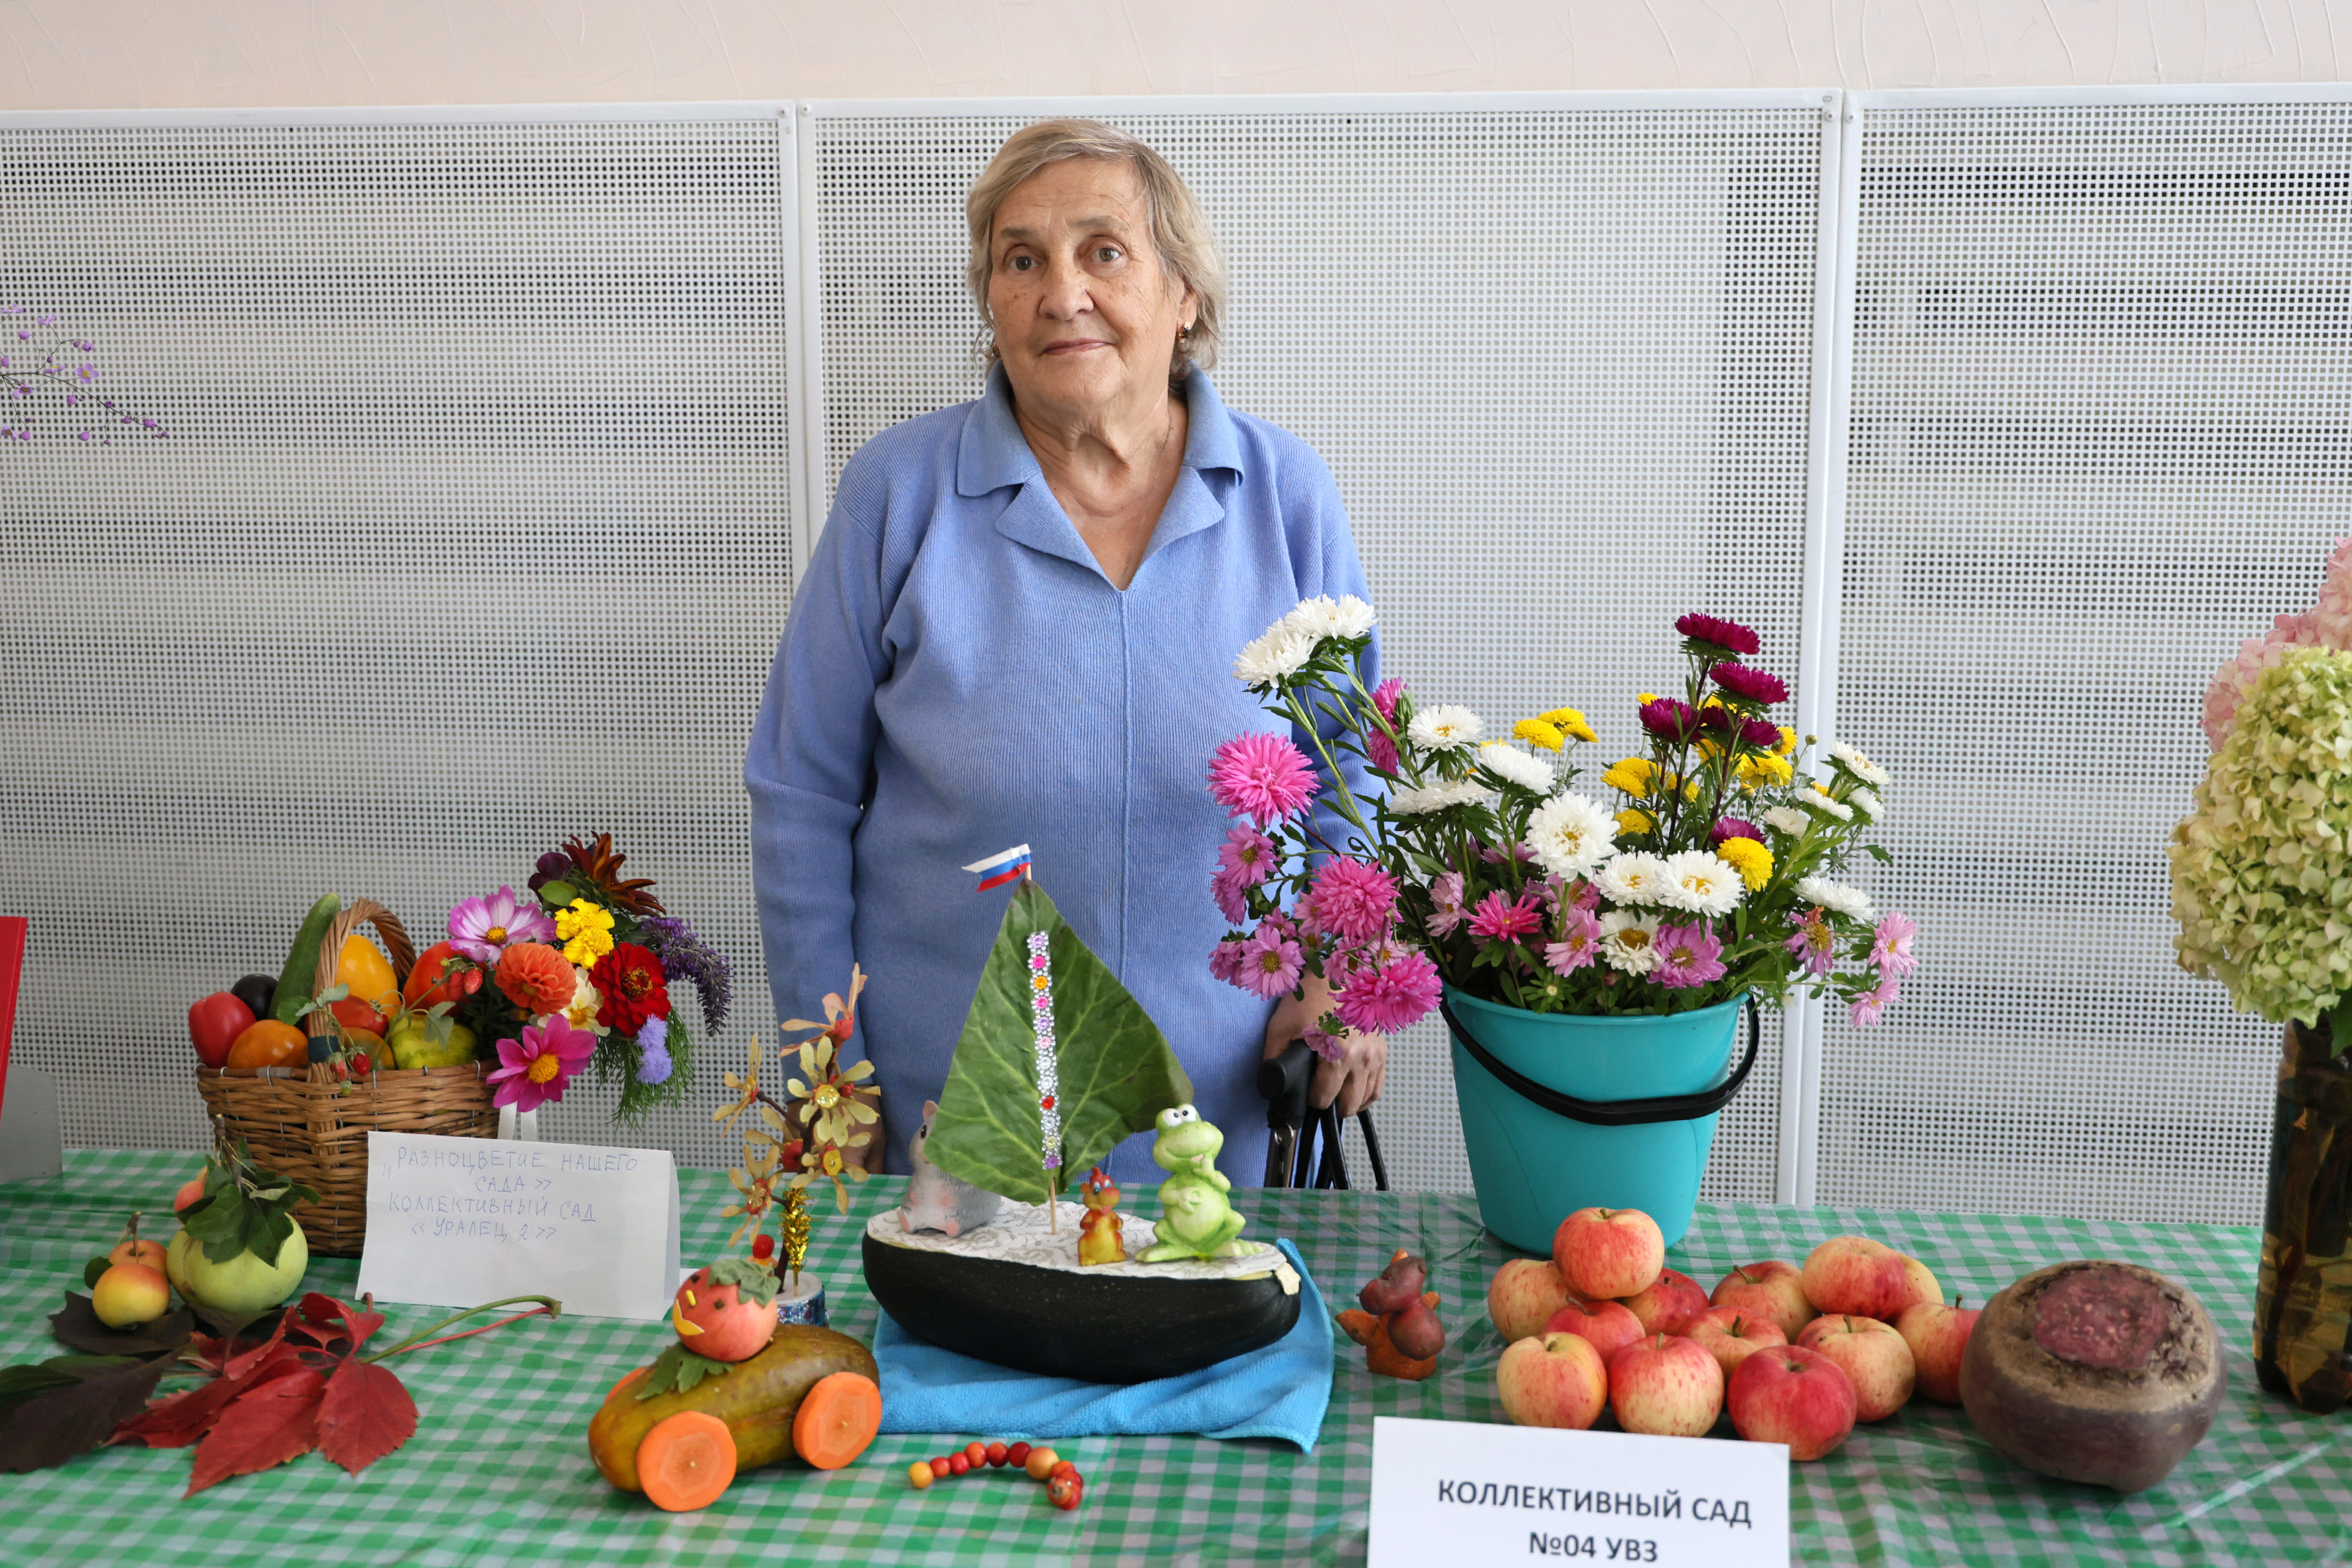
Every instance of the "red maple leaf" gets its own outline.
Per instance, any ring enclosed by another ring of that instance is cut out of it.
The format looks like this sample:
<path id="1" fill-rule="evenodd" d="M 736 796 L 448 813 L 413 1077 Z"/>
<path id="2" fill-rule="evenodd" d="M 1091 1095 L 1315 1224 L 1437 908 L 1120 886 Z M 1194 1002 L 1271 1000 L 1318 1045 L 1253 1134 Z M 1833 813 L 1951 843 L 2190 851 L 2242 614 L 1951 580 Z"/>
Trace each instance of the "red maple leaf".
<path id="1" fill-rule="evenodd" d="M 396 1375 L 382 1366 L 346 1359 L 327 1382 L 318 1420 L 319 1446 L 323 1457 L 353 1474 L 404 1444 L 418 1426 L 418 1413 L 413 1399 Z"/>
<path id="2" fill-rule="evenodd" d="M 111 1442 L 138 1441 L 154 1448 L 182 1447 L 195 1443 L 207 1433 L 216 1414 L 245 1392 L 303 1368 L 295 1352 L 281 1346 L 271 1359 L 257 1364 L 248 1363 L 237 1376 L 220 1376 L 210 1382 L 179 1393 L 155 1404 L 115 1430 Z"/>
<path id="3" fill-rule="evenodd" d="M 310 1451 L 319 1443 L 319 1408 L 327 1380 L 312 1368 L 301 1367 L 244 1391 L 222 1410 L 196 1447 L 187 1497 L 226 1479 L 273 1467 Z"/>

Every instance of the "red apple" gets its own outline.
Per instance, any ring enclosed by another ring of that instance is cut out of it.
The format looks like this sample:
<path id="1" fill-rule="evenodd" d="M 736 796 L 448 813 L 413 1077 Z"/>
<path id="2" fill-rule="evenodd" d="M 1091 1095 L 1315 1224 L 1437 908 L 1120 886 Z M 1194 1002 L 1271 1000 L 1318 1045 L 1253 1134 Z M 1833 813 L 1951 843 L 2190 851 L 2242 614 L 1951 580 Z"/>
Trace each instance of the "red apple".
<path id="1" fill-rule="evenodd" d="M 1818 1312 L 1806 1298 L 1798 1268 L 1783 1260 L 1768 1260 L 1736 1268 L 1720 1280 L 1708 1299 L 1713 1306 L 1738 1306 L 1773 1321 L 1787 1341 L 1792 1341 Z"/>
<path id="2" fill-rule="evenodd" d="M 1710 1308 L 1687 1323 L 1682 1332 L 1713 1354 L 1727 1378 L 1738 1364 L 1756 1352 L 1787 1344 L 1786 1338 L 1771 1320 L 1756 1314 L 1744 1308 L 1735 1305 Z"/>
<path id="3" fill-rule="evenodd" d="M 173 1200 L 173 1210 L 175 1214 L 184 1210 L 205 1195 L 205 1177 L 204 1172 L 200 1172 L 176 1190 Z"/>
<path id="4" fill-rule="evenodd" d="M 1624 1300 L 1623 1304 L 1640 1322 L 1644 1333 L 1683 1334 L 1686 1323 L 1708 1308 L 1707 1295 L 1693 1279 L 1667 1267 L 1648 1288 Z"/>
<path id="5" fill-rule="evenodd" d="M 208 995 L 191 1005 L 186 1016 L 191 1043 L 204 1066 L 216 1069 L 224 1068 L 235 1039 L 256 1020 L 245 1003 L 228 991 Z"/>
<path id="6" fill-rule="evenodd" d="M 740 1363 L 764 1350 L 775 1334 L 780 1311 L 774 1298 L 764 1304 L 744 1296 L 735 1283 L 714 1284 L 709 1268 L 698 1269 L 679 1287 L 673 1304 L 672 1325 L 686 1349 L 716 1361 Z"/>
<path id="7" fill-rule="evenodd" d="M 1520 1340 L 1504 1350 L 1496 1369 L 1497 1389 L 1507 1417 L 1517 1425 L 1583 1430 L 1591 1427 L 1608 1403 L 1609 1375 L 1599 1352 L 1580 1335 L 1554 1333 Z"/>
<path id="8" fill-rule="evenodd" d="M 122 1329 L 146 1324 L 164 1316 L 170 1308 L 171 1288 L 163 1271 L 142 1262 L 117 1262 L 102 1272 L 92 1289 L 90 1300 L 93 1311 L 109 1328 Z"/>
<path id="9" fill-rule="evenodd" d="M 1569 1215 L 1555 1233 L 1552 1257 L 1571 1294 L 1591 1300 L 1630 1298 L 1649 1288 L 1659 1277 L 1664 1262 L 1664 1244 L 1660 1229 L 1650 1216 L 1639 1210 L 1588 1207 Z"/>
<path id="10" fill-rule="evenodd" d="M 1857 1407 L 1853 1387 L 1839 1364 L 1817 1352 L 1793 1346 L 1774 1347 L 1748 1356 L 1728 1380 L 1726 1403 L 1736 1431 L 1742 1439 L 1788 1444 L 1792 1461 L 1816 1460 L 1838 1448 L 1853 1428 Z"/>
<path id="11" fill-rule="evenodd" d="M 1624 1431 L 1651 1435 L 1699 1437 L 1713 1427 L 1721 1413 L 1726 1382 L 1723 1370 L 1712 1353 L 1691 1339 L 1657 1333 L 1620 1350 L 1608 1363 L 1611 1405 Z"/>
<path id="12" fill-rule="evenodd" d="M 1543 1334 L 1564 1332 L 1580 1336 L 1591 1342 L 1606 1363 L 1621 1350 L 1643 1337 L 1643 1326 L 1622 1303 L 1605 1300 L 1587 1304 L 1570 1303 L 1551 1315 L 1543 1325 Z"/>
<path id="13" fill-rule="evenodd" d="M 1491 1279 L 1486 1298 L 1491 1320 L 1506 1345 L 1540 1333 L 1547 1320 L 1570 1301 L 1568 1291 L 1556 1266 L 1549 1259 L 1514 1258 L 1504 1263 Z"/>
<path id="14" fill-rule="evenodd" d="M 1816 1319 L 1800 1336 L 1799 1347 L 1815 1350 L 1837 1363 L 1846 1373 L 1853 1388 L 1856 1403 L 1855 1420 L 1865 1423 L 1884 1419 L 1898 1411 L 1911 1398 L 1916 1384 L 1916 1368 L 1909 1347 L 1894 1326 L 1879 1319 L 1839 1313 Z"/>
<path id="15" fill-rule="evenodd" d="M 1903 1310 L 1917 1302 L 1941 1300 L 1940 1287 L 1923 1264 L 1868 1237 L 1845 1236 L 1832 1238 L 1814 1249 L 1803 1267 L 1801 1281 L 1806 1297 L 1814 1310 L 1825 1314 L 1864 1316 L 1892 1321 Z"/>
<path id="16" fill-rule="evenodd" d="M 1916 1392 L 1929 1399 L 1947 1404 L 1960 1404 L 1959 1371 L 1964 1352 L 1981 1310 L 1937 1302 L 1916 1303 L 1898 1317 L 1895 1326 L 1911 1350 L 1916 1368 Z"/>

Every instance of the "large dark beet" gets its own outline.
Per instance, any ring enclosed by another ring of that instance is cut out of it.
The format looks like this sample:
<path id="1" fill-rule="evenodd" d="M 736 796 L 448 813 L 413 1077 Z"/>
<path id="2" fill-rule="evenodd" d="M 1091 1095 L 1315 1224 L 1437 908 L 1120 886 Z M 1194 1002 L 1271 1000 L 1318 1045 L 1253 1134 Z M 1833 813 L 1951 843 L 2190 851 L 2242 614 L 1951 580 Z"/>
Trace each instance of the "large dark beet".
<path id="1" fill-rule="evenodd" d="M 2103 1485 L 2127 1494 L 2155 1486 L 2206 1435 L 2221 1405 L 2224 1379 L 2220 1350 L 2211 1319 L 2190 1293 L 2168 1279 L 2134 1264 L 2088 1259 L 2044 1268 L 2002 1289 L 1985 1308 L 1967 1343 L 1959 1378 L 1963 1404 L 1979 1432 L 1999 1450 L 2024 1467 L 2058 1479 Z"/>

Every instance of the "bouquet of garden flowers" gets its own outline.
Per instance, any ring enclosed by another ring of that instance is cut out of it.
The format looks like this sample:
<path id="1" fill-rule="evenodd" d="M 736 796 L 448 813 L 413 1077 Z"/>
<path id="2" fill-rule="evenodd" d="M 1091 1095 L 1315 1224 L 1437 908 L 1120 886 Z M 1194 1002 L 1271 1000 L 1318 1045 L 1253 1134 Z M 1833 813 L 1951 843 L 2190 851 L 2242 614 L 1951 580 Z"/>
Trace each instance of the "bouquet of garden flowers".
<path id="1" fill-rule="evenodd" d="M 1477 714 L 1456 705 L 1419 706 L 1399 680 L 1363 684 L 1372 608 L 1351 597 L 1305 601 L 1240 653 L 1234 674 L 1318 752 L 1312 760 L 1283 734 L 1247 732 L 1218 748 L 1209 772 L 1211 794 L 1234 816 L 1212 891 L 1234 929 L 1210 957 L 1214 974 L 1265 997 L 1294 991 L 1309 973 L 1329 981 L 1335 1005 L 1307 1037 L 1319 1054 L 1336 1055 L 1338 1027 L 1391 1033 L 1434 1007 L 1441 987 L 1546 1014 L 1669 1014 L 1713 1005 L 1749 990 L 1780 1003 L 1796 987 L 1822 986 L 1847 1001 L 1856 1025 L 1875 1024 L 1915 966 L 1915 923 L 1833 877 L 1860 851 L 1888 858 L 1863 837 L 1885 812 L 1885 772 L 1851 747 L 1827 746 L 1818 774 L 1799 770 L 1799 737 L 1768 717 L 1789 695 L 1780 679 L 1746 662 L 1760 647 L 1749 627 L 1700 614 L 1677 621 L 1686 666 L 1681 695 L 1637 699 L 1648 754 L 1622 758 L 1599 775 L 1614 805 L 1576 791 L 1567 747 L 1598 739 L 1581 712 L 1564 707 L 1517 722 L 1509 738 L 1490 737 Z M 1360 793 L 1349 773 L 1378 781 Z"/>
<path id="2" fill-rule="evenodd" d="M 418 1067 L 496 1058 L 486 1078 L 495 1088 L 494 1104 L 527 1111 L 561 1098 L 572 1077 L 593 1064 L 600 1082 L 620 1084 L 616 1119 L 629 1122 L 658 1104 L 681 1100 L 690 1086 L 694 1037 L 668 987 L 676 982 L 693 985 L 705 1027 L 714 1035 L 727 1017 L 730 976 L 729 963 L 650 893 L 650 879 L 625 878 L 609 833 L 574 840 L 540 858 L 523 895 L 508 887 L 460 902 L 449 915 L 446 940 L 420 953 L 391 1022 L 389 1043 L 401 1067 Z"/>

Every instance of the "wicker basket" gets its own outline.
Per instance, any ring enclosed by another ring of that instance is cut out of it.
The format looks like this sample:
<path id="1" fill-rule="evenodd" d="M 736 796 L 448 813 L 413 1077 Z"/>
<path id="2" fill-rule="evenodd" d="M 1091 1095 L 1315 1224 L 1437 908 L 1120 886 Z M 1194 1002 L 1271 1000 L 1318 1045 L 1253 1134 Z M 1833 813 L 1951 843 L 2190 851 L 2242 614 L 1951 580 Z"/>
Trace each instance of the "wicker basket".
<path id="1" fill-rule="evenodd" d="M 318 1190 L 321 1201 L 295 1211 L 313 1254 L 356 1257 L 364 1244 L 369 1131 L 375 1130 L 453 1136 L 491 1137 L 498 1121 L 478 1063 L 457 1067 L 378 1070 L 365 1079 L 338 1083 L 323 1064 L 278 1068 L 197 1069 L 197 1086 L 210 1114 L 233 1137 L 247 1140 L 255 1162 Z M 360 898 L 335 918 L 321 944 L 314 996 L 333 984 L 345 940 L 360 924 L 373 925 L 391 954 L 396 979 L 404 983 L 415 959 L 414 947 L 396 917 L 382 905 Z"/>

